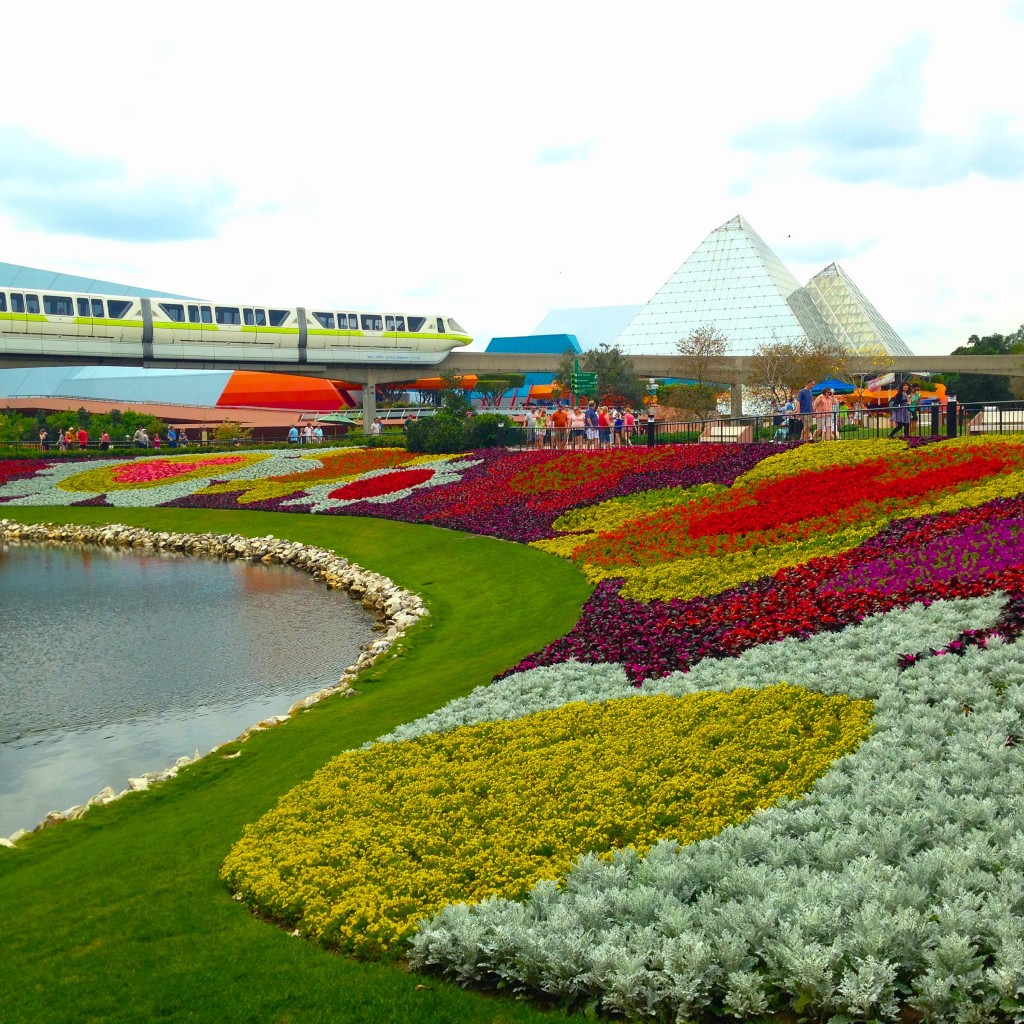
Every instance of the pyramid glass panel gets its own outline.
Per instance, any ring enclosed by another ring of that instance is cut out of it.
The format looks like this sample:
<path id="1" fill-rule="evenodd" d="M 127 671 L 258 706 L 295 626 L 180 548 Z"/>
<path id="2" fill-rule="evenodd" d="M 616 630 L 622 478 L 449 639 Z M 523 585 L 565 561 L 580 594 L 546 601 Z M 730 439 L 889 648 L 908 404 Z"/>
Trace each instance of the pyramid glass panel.
<path id="1" fill-rule="evenodd" d="M 833 337 L 814 302 L 772 250 L 740 215 L 713 231 L 617 337 L 616 343 L 626 351 L 641 353 L 675 352 L 677 343 L 702 325 L 711 325 L 727 337 L 729 354 L 748 355 L 765 343 L 808 340 L 831 341 Z"/>
<path id="2" fill-rule="evenodd" d="M 806 286 L 806 292 L 812 299 L 818 311 L 837 339 L 841 341 L 849 351 L 864 355 L 883 353 L 894 356 L 914 354 L 838 264 L 832 263 L 813 277 Z"/>

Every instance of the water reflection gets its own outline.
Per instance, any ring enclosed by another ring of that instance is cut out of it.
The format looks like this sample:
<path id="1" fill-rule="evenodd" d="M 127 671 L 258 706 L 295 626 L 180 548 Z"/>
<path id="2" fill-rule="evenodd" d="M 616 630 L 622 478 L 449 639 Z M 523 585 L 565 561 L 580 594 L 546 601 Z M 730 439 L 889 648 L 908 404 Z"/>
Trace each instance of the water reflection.
<path id="1" fill-rule="evenodd" d="M 0 545 L 0 804 L 0 836 L 34 825 L 48 812 L 83 802 L 107 785 L 119 791 L 129 777 L 166 767 L 183 755 L 204 752 L 264 717 L 284 712 L 297 699 L 336 680 L 341 669 L 356 659 L 360 645 L 371 638 L 372 619 L 343 593 L 329 590 L 295 569 L 236 561 L 220 562 L 148 552 Z"/>

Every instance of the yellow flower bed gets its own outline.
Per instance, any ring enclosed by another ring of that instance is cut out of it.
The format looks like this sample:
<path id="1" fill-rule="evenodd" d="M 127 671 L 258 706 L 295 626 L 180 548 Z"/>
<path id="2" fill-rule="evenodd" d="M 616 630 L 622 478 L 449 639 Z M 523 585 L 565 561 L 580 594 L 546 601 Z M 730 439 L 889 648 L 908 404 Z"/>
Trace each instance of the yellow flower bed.
<path id="1" fill-rule="evenodd" d="M 853 465 L 883 456 L 896 458 L 914 454 L 903 442 L 883 438 L 868 440 L 845 440 L 841 442 L 817 442 L 786 450 L 761 461 L 736 479 L 733 486 L 737 487 L 775 478 L 796 476 L 803 472 L 823 469 L 838 465 Z"/>
<path id="2" fill-rule="evenodd" d="M 726 554 L 717 554 L 704 557 L 677 559 L 648 566 L 599 566 L 586 563 L 581 567 L 587 579 L 595 583 L 608 578 L 623 578 L 625 582 L 620 591 L 622 597 L 645 601 L 679 599 L 713 595 L 759 578 L 772 575 L 782 568 L 806 563 L 811 558 L 837 554 L 851 549 L 864 542 L 880 530 L 886 521 L 872 522 L 826 535 L 792 542 L 761 546 Z"/>
<path id="3" fill-rule="evenodd" d="M 870 702 L 821 695 L 785 684 L 759 690 L 627 698 L 600 703 L 575 703 L 515 720 L 490 722 L 399 743 L 383 743 L 339 756 L 245 832 L 222 866 L 222 878 L 259 911 L 290 924 L 324 944 L 366 957 L 388 952 L 413 931 L 418 920 L 453 902 L 477 902 L 492 896 L 520 898 L 540 879 L 558 879 L 582 853 L 632 846 L 643 852 L 661 838 L 689 843 L 704 839 L 780 800 L 803 795 L 837 758 L 855 749 L 870 731 Z"/>

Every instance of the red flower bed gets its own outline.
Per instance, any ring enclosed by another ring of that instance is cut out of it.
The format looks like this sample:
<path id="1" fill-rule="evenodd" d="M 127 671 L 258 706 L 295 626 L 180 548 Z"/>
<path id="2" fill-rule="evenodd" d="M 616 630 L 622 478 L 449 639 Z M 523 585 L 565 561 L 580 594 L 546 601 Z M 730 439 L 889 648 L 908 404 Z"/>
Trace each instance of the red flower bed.
<path id="1" fill-rule="evenodd" d="M 46 467 L 47 463 L 40 459 L 16 459 L 12 460 L 0 460 L 0 485 L 11 480 L 27 478 L 31 477 L 39 470 Z"/>
<path id="2" fill-rule="evenodd" d="M 356 500 L 376 497 L 410 488 L 430 480 L 434 475 L 434 470 L 426 468 L 414 468 L 385 473 L 375 476 L 350 482 L 330 492 L 329 498 L 341 500 Z"/>

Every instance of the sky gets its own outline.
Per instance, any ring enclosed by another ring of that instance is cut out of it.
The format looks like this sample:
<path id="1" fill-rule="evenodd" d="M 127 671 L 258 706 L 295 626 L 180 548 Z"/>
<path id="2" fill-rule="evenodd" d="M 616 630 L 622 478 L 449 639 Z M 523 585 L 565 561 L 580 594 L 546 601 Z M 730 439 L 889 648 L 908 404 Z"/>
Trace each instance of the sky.
<path id="1" fill-rule="evenodd" d="M 909 0 L 786 3 L 529 0 L 503 5 L 462 2 L 284 3 L 56 3 L 18 6 L 4 14 L 4 68 L 8 99 L 0 116 L 0 260 L 229 302 L 382 310 L 454 316 L 482 345 L 492 336 L 529 333 L 551 309 L 645 303 L 713 229 L 740 213 L 802 282 L 837 260 L 916 354 L 946 354 L 973 334 L 1010 333 L 1024 322 L 1024 95 L 1018 67 L 1024 44 L 1024 0 L 977 0 L 970 5 Z"/>

